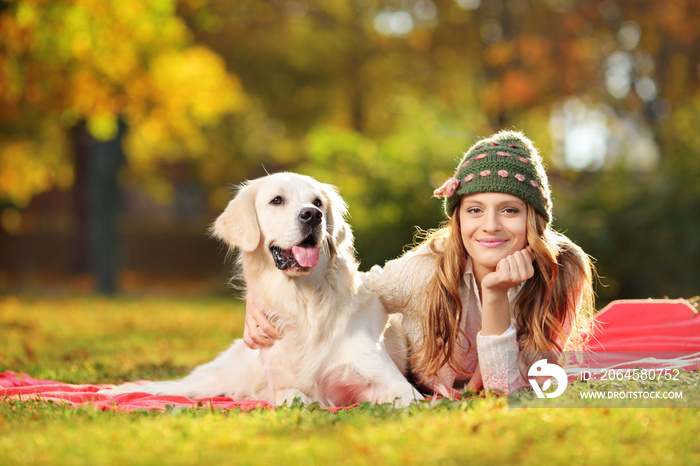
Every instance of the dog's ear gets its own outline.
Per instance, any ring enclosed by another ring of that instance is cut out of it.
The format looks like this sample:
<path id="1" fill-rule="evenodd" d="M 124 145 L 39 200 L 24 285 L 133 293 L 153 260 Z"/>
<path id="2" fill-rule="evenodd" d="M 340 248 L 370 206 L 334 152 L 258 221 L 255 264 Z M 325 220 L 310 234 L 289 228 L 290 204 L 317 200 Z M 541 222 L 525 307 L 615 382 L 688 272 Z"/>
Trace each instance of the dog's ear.
<path id="1" fill-rule="evenodd" d="M 255 186 L 249 183 L 239 186 L 237 193 L 234 198 L 230 201 L 223 213 L 216 220 L 211 229 L 212 235 L 222 240 L 232 247 L 237 247 L 244 251 L 249 252 L 254 250 L 258 247 L 261 237 L 255 206 L 256 191 Z"/>
<path id="2" fill-rule="evenodd" d="M 348 212 L 346 203 L 339 194 L 338 190 L 335 186 L 327 184 L 323 184 L 322 191 L 326 199 L 326 208 L 324 214 L 326 217 L 327 231 L 330 237 L 329 246 L 333 255 L 344 246 L 352 248 L 353 240 L 353 236 L 351 228 L 345 219 Z"/>

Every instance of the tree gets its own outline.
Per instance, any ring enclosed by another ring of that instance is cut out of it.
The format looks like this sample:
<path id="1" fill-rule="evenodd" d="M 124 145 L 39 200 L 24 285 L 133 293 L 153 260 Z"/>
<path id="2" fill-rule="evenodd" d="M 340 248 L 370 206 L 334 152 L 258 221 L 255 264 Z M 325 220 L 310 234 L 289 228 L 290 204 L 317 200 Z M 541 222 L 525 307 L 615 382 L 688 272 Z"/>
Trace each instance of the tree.
<path id="1" fill-rule="evenodd" d="M 79 219 L 79 231 L 91 230 L 87 235 L 93 271 L 101 271 L 98 287 L 107 293 L 115 290 L 113 254 L 117 247 L 113 233 L 118 208 L 116 178 L 125 152 L 134 173 L 155 176 L 158 161 L 181 157 L 200 157 L 207 152 L 203 129 L 215 124 L 224 116 L 241 109 L 244 104 L 244 96 L 236 77 L 228 73 L 222 60 L 208 48 L 196 44 L 183 21 L 177 14 L 174 0 L 135 1 L 58 1 L 26 0 L 3 2 L 0 14 L 0 28 L 3 38 L 0 50 L 0 197 L 21 209 L 35 195 L 56 186 L 67 187 L 75 183 L 86 196 L 77 203 L 86 203 L 85 216 Z M 71 138 L 76 151 L 70 149 Z"/>

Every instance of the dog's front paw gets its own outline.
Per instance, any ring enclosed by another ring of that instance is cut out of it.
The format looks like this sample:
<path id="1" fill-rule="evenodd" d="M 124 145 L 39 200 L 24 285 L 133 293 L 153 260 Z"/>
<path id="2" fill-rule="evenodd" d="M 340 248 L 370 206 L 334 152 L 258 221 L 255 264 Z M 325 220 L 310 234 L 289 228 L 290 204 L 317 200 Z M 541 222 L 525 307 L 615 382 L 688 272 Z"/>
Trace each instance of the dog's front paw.
<path id="1" fill-rule="evenodd" d="M 276 406 L 281 406 L 286 404 L 288 406 L 292 406 L 293 403 L 300 401 L 304 405 L 309 405 L 312 403 L 311 399 L 298 389 L 286 389 L 284 390 L 275 390 L 274 402 Z"/>
<path id="2" fill-rule="evenodd" d="M 424 396 L 413 387 L 407 384 L 401 384 L 400 386 L 396 386 L 387 393 L 399 394 L 391 401 L 393 407 L 398 408 L 404 408 L 409 406 L 414 403 L 424 400 Z"/>
<path id="3" fill-rule="evenodd" d="M 424 398 L 421 394 L 414 390 L 414 393 L 408 396 L 400 396 L 394 399 L 393 404 L 394 408 L 404 408 L 409 406 L 417 402 L 424 400 Z"/>

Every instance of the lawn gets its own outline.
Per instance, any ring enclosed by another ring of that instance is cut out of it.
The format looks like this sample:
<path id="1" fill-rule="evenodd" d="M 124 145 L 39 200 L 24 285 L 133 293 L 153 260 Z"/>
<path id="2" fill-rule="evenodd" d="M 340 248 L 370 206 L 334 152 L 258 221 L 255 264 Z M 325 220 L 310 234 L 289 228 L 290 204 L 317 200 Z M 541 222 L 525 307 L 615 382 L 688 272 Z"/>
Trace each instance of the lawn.
<path id="1" fill-rule="evenodd" d="M 297 406 L 272 410 L 260 409 L 246 412 L 191 409 L 151 412 L 118 413 L 86 407 L 71 409 L 45 402 L 21 402 L 6 400 L 0 402 L 0 464 L 423 464 L 700 464 L 700 445 L 697 441 L 697 427 L 700 423 L 698 409 L 644 408 L 511 409 L 503 398 L 491 395 L 459 401 L 442 400 L 397 411 L 386 406 L 363 406 L 335 412 Z M 243 308 L 236 299 L 103 298 L 87 296 L 53 297 L 0 296 L 0 370 L 22 371 L 38 379 L 50 379 L 70 383 L 114 383 L 136 379 L 160 379 L 185 375 L 195 365 L 210 360 L 242 332 Z M 697 372 L 685 375 L 697 382 Z"/>

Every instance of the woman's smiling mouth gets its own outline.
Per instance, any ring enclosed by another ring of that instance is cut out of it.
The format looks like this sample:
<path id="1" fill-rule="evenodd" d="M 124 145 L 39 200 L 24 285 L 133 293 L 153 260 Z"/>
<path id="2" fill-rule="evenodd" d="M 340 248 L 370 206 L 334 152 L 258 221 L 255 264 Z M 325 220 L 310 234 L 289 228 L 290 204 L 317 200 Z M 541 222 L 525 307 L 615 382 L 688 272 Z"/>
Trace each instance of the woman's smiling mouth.
<path id="1" fill-rule="evenodd" d="M 506 243 L 507 243 L 508 240 L 504 239 L 494 238 L 483 238 L 476 241 L 480 244 L 480 245 L 489 248 L 495 248 L 501 246 Z"/>

